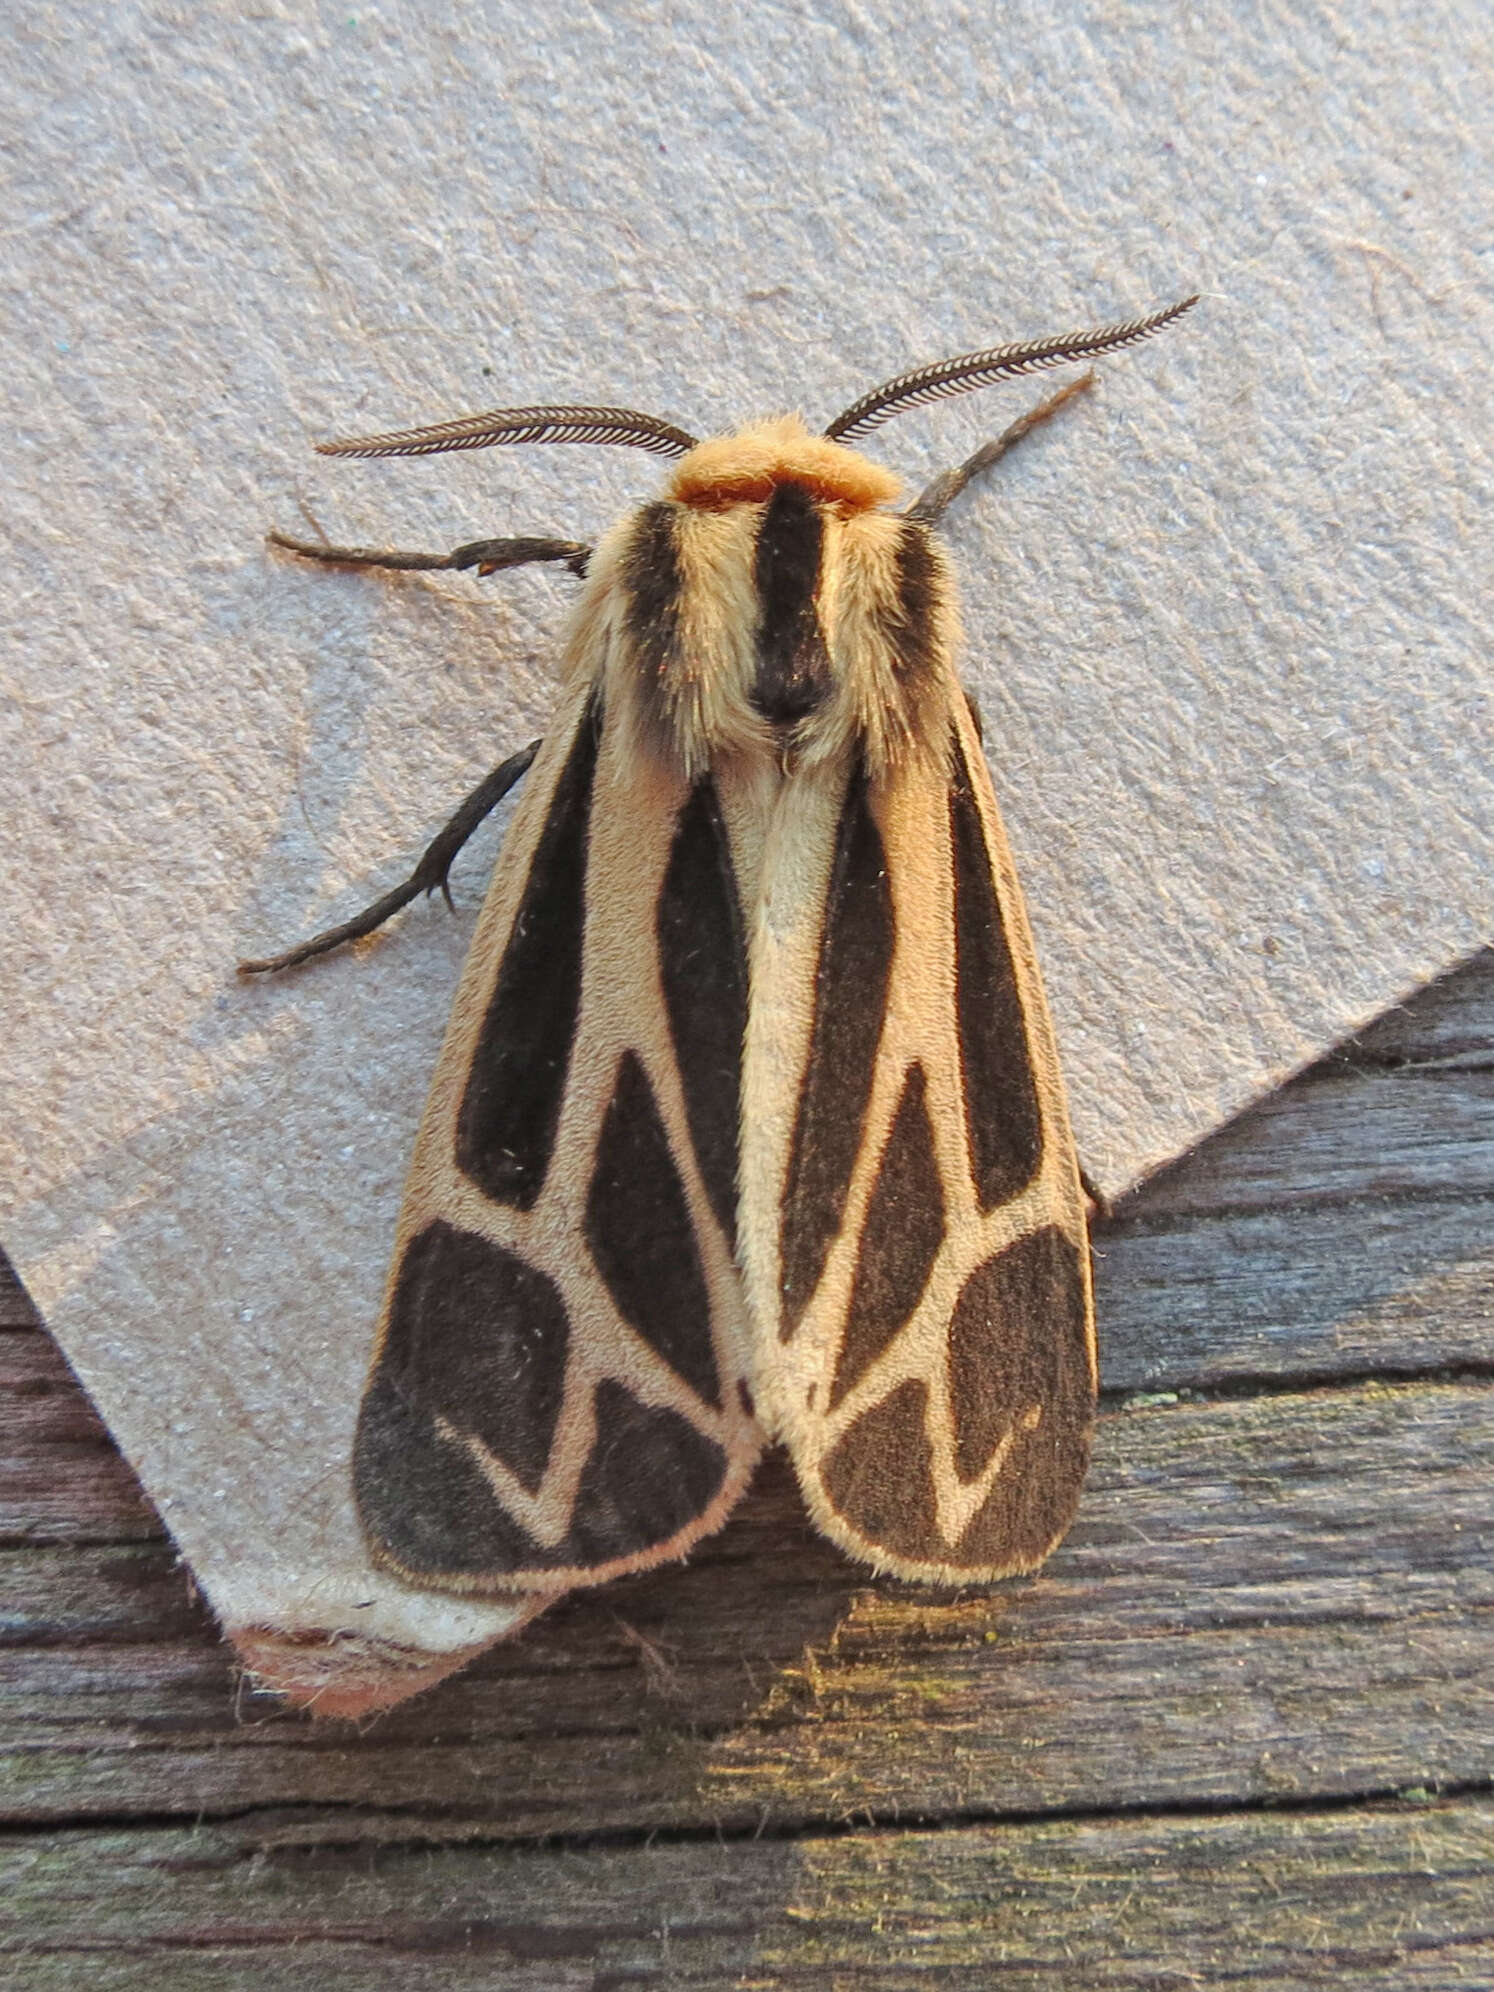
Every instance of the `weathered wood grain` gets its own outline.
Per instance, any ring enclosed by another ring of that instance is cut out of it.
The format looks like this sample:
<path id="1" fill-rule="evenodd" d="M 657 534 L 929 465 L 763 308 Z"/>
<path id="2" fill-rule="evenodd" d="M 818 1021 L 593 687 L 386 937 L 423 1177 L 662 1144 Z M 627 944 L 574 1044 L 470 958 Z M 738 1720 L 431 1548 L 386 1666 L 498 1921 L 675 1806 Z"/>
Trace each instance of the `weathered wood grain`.
<path id="1" fill-rule="evenodd" d="M 32 1992 L 605 1992 L 608 1988 L 804 1988 L 805 1992 L 1049 1992 L 1079 1986 L 1158 1992 L 1158 1987 L 1354 1987 L 1354 1992 L 1466 1992 L 1494 1981 L 1494 1809 L 1487 1800 L 1357 1810 L 958 1826 L 939 1833 L 900 1832 L 587 1852 L 379 1842 L 400 1820 L 365 1821 L 366 1845 L 334 1814 L 256 1818 L 196 1830 L 48 1834 L 0 1849 L 0 1958 Z"/>
<path id="2" fill-rule="evenodd" d="M 1437 1194 L 1471 1200 L 1486 1194 L 1494 1164 L 1489 1111 L 1494 1098 L 1494 949 L 1489 949 L 1396 1007 L 1157 1175 L 1124 1202 L 1128 1218 L 1250 1210 L 1265 1202 L 1288 1209 L 1315 1202 Z"/>
<path id="3" fill-rule="evenodd" d="M 8 1261 L 0 1254 L 0 1333 L 15 1329 L 29 1329 L 38 1326 L 37 1314 Z"/>
<path id="4" fill-rule="evenodd" d="M 0 1544 L 20 1542 L 144 1540 L 162 1535 L 159 1519 L 56 1346 L 39 1325 L 9 1266 L 0 1258 Z"/>
<path id="5" fill-rule="evenodd" d="M 1149 1217 L 1260 1209 L 1433 1194 L 1487 1197 L 1494 1188 L 1494 1147 L 1487 1135 L 1494 1104 L 1494 1063 L 1469 1059 L 1368 1070 L 1348 1062 L 1330 1062 L 1269 1098 L 1136 1191 L 1127 1214 Z"/>
<path id="6" fill-rule="evenodd" d="M 1107 1417 L 1084 1516 L 1039 1578 L 960 1599 L 867 1581 L 808 1533 L 782 1473 L 694 1563 L 573 1599 L 435 1694 L 395 1712 L 363 1736 L 232 1700 L 228 1671 L 199 1624 L 183 1638 L 175 1582 L 157 1552 L 136 1551 L 135 1577 L 122 1577 L 122 1552 L 79 1554 L 65 1608 L 50 1595 L 26 1628 L 27 1557 L 6 1589 L 13 1643 L 0 1657 L 0 1816 L 19 1823 L 132 1810 L 160 1816 L 313 1801 L 470 1816 L 495 1835 L 573 1834 L 598 1830 L 795 1828 L 844 1818 L 933 1819 L 957 1813 L 1129 1807 L 1330 1796 L 1490 1778 L 1494 1765 L 1494 1386 L 1420 1383 L 1156 1406 Z M 121 1634 L 121 1598 L 132 1581 L 159 1600 L 159 1632 L 146 1611 Z"/>
<path id="7" fill-rule="evenodd" d="M 1107 1391 L 1215 1390 L 1309 1378 L 1404 1377 L 1438 1372 L 1494 1374 L 1494 1206 L 1488 1197 L 1363 1198 L 1354 1201 L 1155 1218 L 1138 1212 L 1097 1231 L 1094 1241 L 1102 1384 Z"/>
<path id="8" fill-rule="evenodd" d="M 1153 1391 L 1310 1376 L 1396 1376 L 1462 1368 L 1494 1373 L 1494 1226 L 1489 1199 L 1494 1163 L 1494 950 L 1425 989 L 1133 1193 L 1095 1237 L 1103 1383 L 1108 1389 Z"/>

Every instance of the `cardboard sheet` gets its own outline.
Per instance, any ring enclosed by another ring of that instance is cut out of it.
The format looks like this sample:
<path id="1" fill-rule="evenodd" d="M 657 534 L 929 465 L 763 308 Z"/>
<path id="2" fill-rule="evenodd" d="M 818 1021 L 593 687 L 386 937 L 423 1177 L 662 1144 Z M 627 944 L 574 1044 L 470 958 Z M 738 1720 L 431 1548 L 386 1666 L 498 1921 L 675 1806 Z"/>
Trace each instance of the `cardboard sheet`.
<path id="1" fill-rule="evenodd" d="M 399 878 L 462 792 L 546 723 L 566 577 L 388 579 L 311 570 L 265 551 L 267 527 L 434 549 L 505 531 L 591 536 L 659 479 L 642 455 L 558 448 L 363 466 L 315 459 L 314 438 L 546 398 L 622 401 L 706 432 L 788 406 L 823 420 L 900 366 L 996 341 L 1124 317 L 1203 288 L 1190 320 L 1129 356 L 950 517 L 974 687 L 1046 967 L 1083 1156 L 1112 1192 L 1174 1155 L 1345 1032 L 1489 937 L 1494 865 L 1489 629 L 1491 47 L 1480 0 L 1281 14 L 1221 1 L 974 9 L 894 4 L 535 10 L 499 1 L 435 13 L 397 0 L 377 8 L 31 8 L 5 68 L 8 173 L 4 593 L 6 1246 L 235 1638 L 266 1676 L 330 1709 L 394 1699 L 513 1626 L 514 1609 L 412 1592 L 370 1569 L 348 1497 L 347 1454 L 408 1148 L 500 820 L 457 867 L 458 914 L 422 904 L 375 945 L 270 984 L 243 986 L 232 964 L 344 916 Z M 868 447 L 917 486 L 1006 423 L 1041 390 L 1029 382 L 899 420 Z"/>

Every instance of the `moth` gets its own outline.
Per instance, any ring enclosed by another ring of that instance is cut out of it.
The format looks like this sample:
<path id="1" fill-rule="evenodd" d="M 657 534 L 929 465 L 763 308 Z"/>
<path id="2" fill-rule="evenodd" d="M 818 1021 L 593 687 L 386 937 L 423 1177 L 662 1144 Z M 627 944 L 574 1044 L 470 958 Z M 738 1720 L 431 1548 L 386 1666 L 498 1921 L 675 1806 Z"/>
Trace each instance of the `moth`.
<path id="1" fill-rule="evenodd" d="M 703 441 L 660 419 L 608 406 L 530 406 L 320 446 L 327 454 L 388 457 L 556 440 L 631 445 L 676 461 L 659 496 L 624 516 L 596 545 L 541 537 L 477 541 L 445 556 L 339 548 L 272 535 L 278 545 L 319 560 L 401 569 L 498 569 L 552 560 L 584 578 L 564 653 L 564 689 L 550 731 L 478 786 L 402 885 L 352 921 L 246 971 L 280 970 L 368 933 L 422 891 L 444 890 L 453 856 L 509 788 L 526 779 L 465 965 L 413 1155 L 353 1456 L 356 1502 L 373 1558 L 413 1586 L 550 1597 L 677 1557 L 724 1522 L 766 1444 L 786 1446 L 811 1516 L 827 1537 L 878 1571 L 950 1586 L 1033 1570 L 1072 1520 L 1088 1461 L 1097 1377 L 1085 1198 L 1034 948 L 972 709 L 957 679 L 955 590 L 935 525 L 953 497 L 1071 391 L 1052 398 L 899 511 L 899 479 L 850 445 L 899 412 L 991 383 L 1128 346 L 1175 320 L 1194 300 L 1106 329 L 966 354 L 896 376 L 815 433 L 790 416 Z"/>

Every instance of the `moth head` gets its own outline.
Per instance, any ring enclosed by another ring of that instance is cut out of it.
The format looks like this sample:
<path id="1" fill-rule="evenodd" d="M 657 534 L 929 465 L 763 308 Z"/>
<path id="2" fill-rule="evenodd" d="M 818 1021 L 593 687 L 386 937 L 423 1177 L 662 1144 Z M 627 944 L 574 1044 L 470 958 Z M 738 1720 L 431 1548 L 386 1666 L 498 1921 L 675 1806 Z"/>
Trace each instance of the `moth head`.
<path id="1" fill-rule="evenodd" d="M 839 505 L 851 512 L 889 504 L 901 493 L 901 480 L 889 470 L 827 436 L 812 434 L 799 415 L 787 415 L 746 425 L 734 433 L 700 443 L 679 462 L 666 487 L 666 496 L 678 502 L 708 509 L 769 500 L 782 484 L 797 485 L 821 502 Z"/>

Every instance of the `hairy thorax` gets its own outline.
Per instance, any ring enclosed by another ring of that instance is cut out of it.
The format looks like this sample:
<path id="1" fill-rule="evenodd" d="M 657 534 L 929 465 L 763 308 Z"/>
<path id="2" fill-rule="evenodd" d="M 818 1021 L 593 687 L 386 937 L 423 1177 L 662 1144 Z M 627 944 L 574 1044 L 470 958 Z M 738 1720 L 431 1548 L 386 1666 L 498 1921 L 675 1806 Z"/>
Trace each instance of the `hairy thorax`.
<path id="1" fill-rule="evenodd" d="M 807 432 L 799 418 L 789 416 L 706 442 L 681 460 L 662 497 L 627 516 L 599 545 L 571 640 L 571 667 L 599 683 L 609 720 L 621 726 L 637 752 L 658 756 L 692 777 L 723 756 L 775 759 L 782 765 L 807 765 L 858 749 L 874 776 L 943 738 L 936 716 L 954 692 L 955 599 L 943 554 L 926 525 L 887 508 L 900 488 L 895 476 L 855 451 Z"/>

